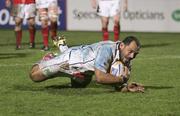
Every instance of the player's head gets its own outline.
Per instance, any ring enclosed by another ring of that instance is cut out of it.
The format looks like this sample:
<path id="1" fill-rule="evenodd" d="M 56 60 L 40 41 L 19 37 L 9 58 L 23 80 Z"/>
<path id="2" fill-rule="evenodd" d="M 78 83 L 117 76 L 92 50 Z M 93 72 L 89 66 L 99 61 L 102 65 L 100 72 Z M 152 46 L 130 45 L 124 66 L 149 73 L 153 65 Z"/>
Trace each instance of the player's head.
<path id="1" fill-rule="evenodd" d="M 141 47 L 141 45 L 139 41 L 136 37 L 132 36 L 129 36 L 125 38 L 120 45 L 121 54 L 121 58 L 123 61 L 124 62 L 129 61 L 135 58 L 137 54 L 138 54 Z"/>
<path id="2" fill-rule="evenodd" d="M 127 36 L 122 42 L 126 45 L 128 45 L 132 42 L 134 41 L 138 48 L 140 49 L 141 47 L 140 41 L 135 37 L 133 36 Z"/>

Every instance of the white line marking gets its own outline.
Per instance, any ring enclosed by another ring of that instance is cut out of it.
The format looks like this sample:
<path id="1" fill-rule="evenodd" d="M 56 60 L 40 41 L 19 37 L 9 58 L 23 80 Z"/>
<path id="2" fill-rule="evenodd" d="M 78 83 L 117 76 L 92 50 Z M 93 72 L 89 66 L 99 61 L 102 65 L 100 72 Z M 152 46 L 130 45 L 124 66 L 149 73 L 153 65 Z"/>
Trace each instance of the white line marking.
<path id="1" fill-rule="evenodd" d="M 19 64 L 15 63 L 17 64 L 0 64 L 0 67 L 15 67 L 15 66 L 19 67 L 26 66 L 32 66 L 33 64 L 34 63 L 30 64 Z"/>

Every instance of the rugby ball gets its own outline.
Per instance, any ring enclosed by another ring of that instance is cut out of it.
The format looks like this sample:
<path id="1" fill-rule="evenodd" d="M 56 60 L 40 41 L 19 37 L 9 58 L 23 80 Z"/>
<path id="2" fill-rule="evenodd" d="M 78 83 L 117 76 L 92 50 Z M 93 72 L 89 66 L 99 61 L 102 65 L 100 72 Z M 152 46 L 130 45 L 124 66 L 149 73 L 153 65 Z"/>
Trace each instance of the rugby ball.
<path id="1" fill-rule="evenodd" d="M 124 72 L 124 68 L 125 68 L 123 63 L 121 61 L 118 61 L 114 62 L 111 66 L 110 70 L 110 74 L 111 74 L 117 77 L 122 76 L 123 72 Z"/>

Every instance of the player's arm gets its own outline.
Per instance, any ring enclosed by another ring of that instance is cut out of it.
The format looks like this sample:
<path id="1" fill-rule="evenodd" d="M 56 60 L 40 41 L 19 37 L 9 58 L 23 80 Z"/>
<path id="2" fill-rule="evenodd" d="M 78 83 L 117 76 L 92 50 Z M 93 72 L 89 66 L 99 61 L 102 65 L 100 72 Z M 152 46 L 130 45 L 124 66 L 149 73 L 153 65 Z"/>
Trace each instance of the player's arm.
<path id="1" fill-rule="evenodd" d="M 96 80 L 98 83 L 105 84 L 118 85 L 116 84 L 120 85 L 124 83 L 126 83 L 129 78 L 128 70 L 126 67 L 124 73 L 122 76 L 118 76 L 118 77 L 111 75 L 113 74 L 107 73 L 106 73 L 96 68 L 95 69 L 95 74 Z"/>
<path id="2" fill-rule="evenodd" d="M 95 62 L 95 74 L 97 82 L 103 84 L 121 84 L 127 81 L 129 77 L 128 74 L 129 76 L 129 69 L 127 68 L 125 68 L 122 75 L 117 77 L 116 77 L 111 74 L 110 73 L 109 69 L 110 69 L 113 58 L 113 51 L 112 46 L 102 46 L 99 50 L 96 57 Z"/>
<path id="3" fill-rule="evenodd" d="M 96 9 L 97 7 L 97 0 L 91 0 L 91 4 L 92 8 Z"/>

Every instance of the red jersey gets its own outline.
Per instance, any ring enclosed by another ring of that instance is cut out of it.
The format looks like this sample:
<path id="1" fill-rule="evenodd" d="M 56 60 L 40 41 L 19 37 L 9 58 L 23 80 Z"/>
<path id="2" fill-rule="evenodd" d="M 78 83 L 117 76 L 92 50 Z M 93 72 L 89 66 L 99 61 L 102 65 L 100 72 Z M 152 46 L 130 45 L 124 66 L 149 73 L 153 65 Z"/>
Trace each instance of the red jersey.
<path id="1" fill-rule="evenodd" d="M 28 4 L 35 3 L 35 0 L 13 0 L 13 3 L 16 4 Z"/>

